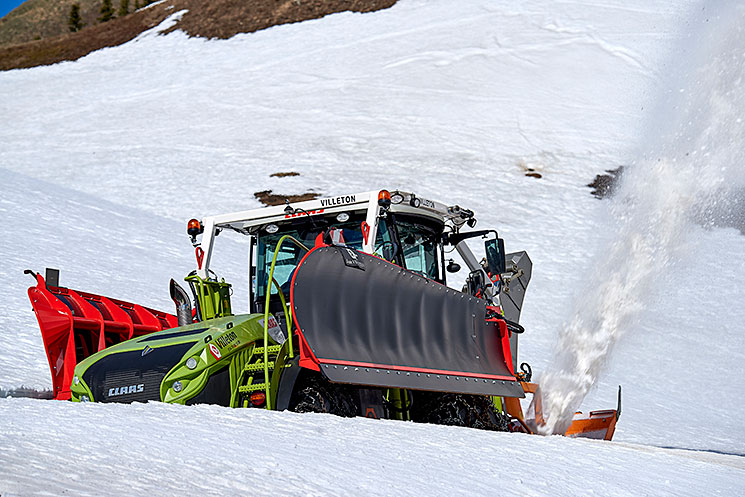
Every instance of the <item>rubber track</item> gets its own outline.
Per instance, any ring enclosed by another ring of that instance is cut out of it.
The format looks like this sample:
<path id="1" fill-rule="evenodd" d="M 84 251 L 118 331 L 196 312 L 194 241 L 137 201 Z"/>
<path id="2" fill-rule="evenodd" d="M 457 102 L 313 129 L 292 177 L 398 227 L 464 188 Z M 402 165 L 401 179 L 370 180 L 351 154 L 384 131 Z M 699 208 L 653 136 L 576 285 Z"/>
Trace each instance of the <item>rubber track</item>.
<path id="1" fill-rule="evenodd" d="M 488 396 L 476 395 L 424 392 L 414 392 L 414 403 L 411 409 L 412 419 L 417 422 L 466 427 L 494 431 L 508 431 L 508 419 L 502 414 L 496 411 Z"/>
<path id="2" fill-rule="evenodd" d="M 302 413 L 307 412 L 326 413 L 344 417 L 354 417 L 358 415 L 359 408 L 350 389 L 342 385 L 329 383 L 316 375 L 306 375 L 299 379 L 300 385 L 293 393 L 290 403 L 289 410 Z"/>

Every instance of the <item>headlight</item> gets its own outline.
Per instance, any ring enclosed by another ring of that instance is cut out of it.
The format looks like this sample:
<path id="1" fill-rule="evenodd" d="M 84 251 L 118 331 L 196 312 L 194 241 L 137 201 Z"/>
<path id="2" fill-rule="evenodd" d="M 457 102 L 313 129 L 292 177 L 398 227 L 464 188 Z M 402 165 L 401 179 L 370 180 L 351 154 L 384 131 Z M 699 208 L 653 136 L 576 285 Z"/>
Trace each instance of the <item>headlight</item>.
<path id="1" fill-rule="evenodd" d="M 177 381 L 173 383 L 172 388 L 174 391 L 178 393 L 179 392 L 183 389 L 183 386 L 181 382 L 179 381 Z"/>
<path id="2" fill-rule="evenodd" d="M 197 366 L 197 362 L 196 358 L 192 357 L 190 357 L 185 363 L 187 368 L 191 370 L 195 369 Z"/>
<path id="3" fill-rule="evenodd" d="M 79 385 L 80 381 L 78 376 L 74 376 L 73 381 L 73 382 L 75 385 Z"/>
<path id="4" fill-rule="evenodd" d="M 89 402 L 90 400 L 88 396 L 86 395 L 82 395 L 80 399 L 81 402 Z"/>

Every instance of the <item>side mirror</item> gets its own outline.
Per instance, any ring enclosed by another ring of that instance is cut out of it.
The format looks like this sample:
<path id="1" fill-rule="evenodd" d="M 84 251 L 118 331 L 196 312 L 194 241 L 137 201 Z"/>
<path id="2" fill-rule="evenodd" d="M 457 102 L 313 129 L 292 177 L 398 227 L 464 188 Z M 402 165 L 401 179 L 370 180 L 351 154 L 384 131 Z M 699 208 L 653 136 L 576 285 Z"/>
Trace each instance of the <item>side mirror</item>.
<path id="1" fill-rule="evenodd" d="M 452 260 L 454 259 L 450 259 L 447 266 L 446 267 L 446 271 L 450 273 L 455 273 L 461 270 L 461 266 L 457 263 Z"/>
<path id="2" fill-rule="evenodd" d="M 506 262 L 504 246 L 504 241 L 500 238 L 484 241 L 487 263 L 489 272 L 493 275 L 498 274 L 503 274 L 506 270 Z"/>

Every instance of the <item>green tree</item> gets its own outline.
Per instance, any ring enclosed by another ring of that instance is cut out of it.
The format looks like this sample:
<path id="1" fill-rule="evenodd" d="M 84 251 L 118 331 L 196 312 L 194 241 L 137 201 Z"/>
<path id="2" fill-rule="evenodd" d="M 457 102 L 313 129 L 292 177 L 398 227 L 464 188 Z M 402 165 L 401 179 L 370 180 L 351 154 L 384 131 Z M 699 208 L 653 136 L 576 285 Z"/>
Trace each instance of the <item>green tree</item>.
<path id="1" fill-rule="evenodd" d="M 119 8 L 118 11 L 117 15 L 120 17 L 126 16 L 129 12 L 129 4 L 130 4 L 129 0 L 120 0 Z"/>
<path id="2" fill-rule="evenodd" d="M 100 11 L 101 17 L 97 18 L 101 22 L 106 22 L 114 17 L 114 10 L 112 6 L 111 0 L 103 0 L 101 6 Z"/>
<path id="3" fill-rule="evenodd" d="M 80 6 L 77 2 L 71 6 L 68 21 L 69 30 L 72 32 L 76 32 L 80 30 L 83 26 L 82 19 L 80 15 Z"/>

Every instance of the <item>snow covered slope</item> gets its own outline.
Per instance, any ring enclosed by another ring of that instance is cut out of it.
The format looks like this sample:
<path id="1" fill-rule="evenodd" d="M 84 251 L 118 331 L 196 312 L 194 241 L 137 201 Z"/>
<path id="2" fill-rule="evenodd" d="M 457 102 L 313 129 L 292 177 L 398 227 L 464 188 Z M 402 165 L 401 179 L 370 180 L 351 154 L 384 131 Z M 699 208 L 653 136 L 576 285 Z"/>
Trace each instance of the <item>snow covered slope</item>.
<path id="1" fill-rule="evenodd" d="M 0 399 L 0 488 L 5 496 L 38 494 L 51 495 L 235 495 L 286 496 L 466 496 L 517 495 L 556 497 L 596 494 L 606 496 L 665 496 L 740 495 L 745 462 L 740 457 L 612 443 L 489 432 L 460 428 L 312 414 L 278 413 L 255 410 L 236 410 L 204 405 L 189 408 L 155 403 L 126 405 L 55 403 L 28 399 Z M 97 426 L 95 437 L 90 433 L 90 426 Z"/>
<path id="2" fill-rule="evenodd" d="M 0 168 L 0 182 L 3 186 L 3 194 L 0 200 L 0 214 L 8 235 L 4 241 L 3 264 L 0 268 L 0 279 L 14 283 L 2 289 L 3 315 L 0 338 L 0 390 L 23 386 L 39 389 L 51 389 L 49 369 L 37 323 L 25 290 L 35 282 L 31 277 L 22 275 L 25 268 L 43 272 L 45 267 L 61 268 L 60 280 L 62 285 L 139 303 L 146 306 L 171 312 L 173 305 L 168 292 L 169 278 L 179 279 L 193 269 L 185 228 L 183 224 L 128 206 L 116 205 L 96 197 L 38 180 Z M 245 259 L 241 251 L 226 238 L 220 238 L 220 262 L 235 274 L 247 274 L 238 261 Z M 234 282 L 238 296 L 246 296 L 246 278 L 236 278 Z"/>
<path id="3" fill-rule="evenodd" d="M 745 385 L 742 293 L 745 259 L 742 234 L 729 228 L 704 229 L 684 217 L 662 251 L 651 251 L 641 267 L 621 258 L 621 272 L 645 283 L 598 308 L 582 309 L 603 257 L 636 220 L 666 220 L 696 188 L 679 188 L 676 171 L 687 180 L 699 170 L 670 150 L 690 142 L 708 164 L 742 164 L 742 103 L 736 91 L 743 60 L 729 59 L 719 81 L 689 77 L 684 70 L 729 54 L 715 39 L 741 41 L 736 23 L 743 11 L 725 9 L 726 2 L 630 1 L 616 5 L 595 1 L 532 2 L 519 8 L 506 1 L 402 0 L 391 9 L 369 14 L 346 13 L 220 41 L 189 39 L 179 32 L 157 37 L 157 29 L 124 46 L 103 50 L 76 62 L 0 74 L 0 113 L 8 124 L 0 129 L 0 211 L 6 227 L 0 294 L 0 388 L 50 385 L 41 342 L 26 296 L 25 268 L 61 267 L 64 284 L 169 310 L 167 279 L 185 274 L 194 265 L 184 226 L 187 218 L 255 207 L 254 191 L 343 193 L 382 187 L 406 189 L 475 210 L 481 227 L 497 227 L 511 250 L 527 249 L 534 262 L 534 276 L 526 300 L 520 354 L 537 372 L 553 369 L 560 329 L 569 329 L 574 311 L 620 317 L 612 333 L 596 338 L 601 345 L 619 342 L 597 357 L 584 409 L 613 407 L 618 383 L 624 386 L 624 413 L 615 438 L 621 442 L 745 454 L 745 430 L 736 415 L 742 410 Z M 378 494 L 394 471 L 405 475 L 395 493 L 488 494 L 500 487 L 530 495 L 573 495 L 592 491 L 605 495 L 699 495 L 716 491 L 738 496 L 745 483 L 740 457 L 478 432 L 278 413 L 235 412 L 211 407 L 179 408 L 160 405 L 87 407 L 3 399 L 0 484 L 21 495 L 44 488 L 47 470 L 59 475 L 70 438 L 92 445 L 90 453 L 112 456 L 118 442 L 132 448 L 124 466 L 140 468 L 147 486 L 162 484 L 158 471 L 193 464 L 180 450 L 190 428 L 204 444 L 216 432 L 225 471 L 245 474 L 242 448 L 249 444 L 249 425 L 285 427 L 276 452 L 256 466 L 257 478 L 282 475 L 278 461 L 317 453 L 334 460 L 328 468 L 317 462 L 292 471 L 289 479 L 258 491 L 295 495 Z M 598 173 L 622 165 L 650 173 L 629 181 L 621 202 L 597 201 L 585 186 Z M 214 266 L 246 295 L 241 248 L 223 238 L 225 259 Z M 92 456 L 69 485 L 80 494 L 87 479 L 110 483 L 105 471 L 119 471 Z M 198 474 L 212 493 L 244 493 L 247 487 L 204 476 L 219 469 L 211 466 Z M 696 105 L 694 125 L 681 128 L 673 94 Z M 673 199 L 661 209 L 630 209 L 635 199 Z M 619 465 L 581 467 L 568 454 L 604 461 L 617 458 Z M 65 427 L 57 436 L 45 431 L 38 420 L 58 418 Z M 129 435 L 142 417 L 148 420 L 143 445 Z M 93 439 L 88 428 L 115 418 L 120 422 Z M 30 457 L 39 460 L 23 481 L 17 467 Z M 623 241 L 633 251 L 636 238 L 656 231 L 634 231 Z M 524 478 L 495 470 L 511 462 Z M 139 493 L 130 487 L 107 483 L 115 493 Z M 269 177 L 279 171 L 298 171 L 300 177 Z M 185 488 L 169 478 L 165 494 Z M 716 94 L 716 100 L 686 99 L 690 95 Z M 708 478 L 722 483 L 716 489 L 698 484 Z M 670 165 L 663 171 L 653 167 L 658 157 Z M 540 179 L 524 176 L 528 167 L 543 175 Z M 331 480 L 332 471 L 341 471 L 346 481 Z M 348 469 L 337 453 L 351 456 Z M 444 475 L 460 483 L 454 491 Z M 462 483 L 473 474 L 473 488 Z"/>

